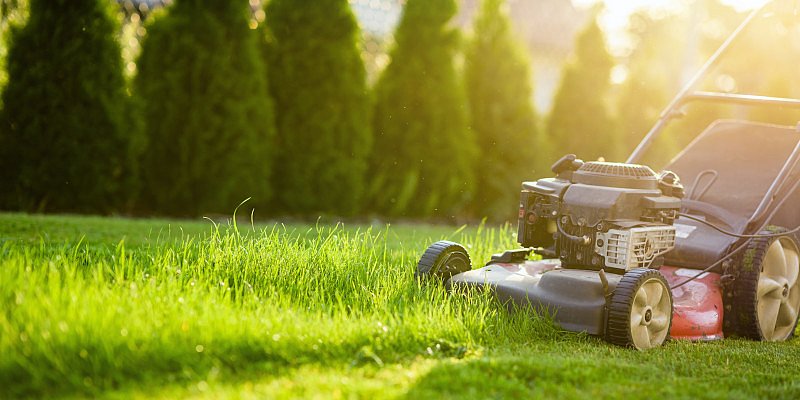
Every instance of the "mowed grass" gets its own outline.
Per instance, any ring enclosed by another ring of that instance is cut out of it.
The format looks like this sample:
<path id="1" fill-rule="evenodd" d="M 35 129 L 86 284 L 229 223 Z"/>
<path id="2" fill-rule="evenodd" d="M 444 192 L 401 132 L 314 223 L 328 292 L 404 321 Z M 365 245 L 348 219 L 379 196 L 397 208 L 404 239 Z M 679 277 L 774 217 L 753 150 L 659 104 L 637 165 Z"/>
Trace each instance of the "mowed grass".
<path id="1" fill-rule="evenodd" d="M 611 346 L 596 337 L 559 331 L 549 320 L 522 311 L 510 313 L 487 294 L 447 294 L 440 285 L 421 285 L 412 277 L 419 255 L 433 241 L 445 238 L 462 242 L 470 249 L 474 264 L 481 265 L 491 253 L 514 246 L 513 227 L 484 227 L 297 225 L 152 220 L 0 214 L 0 397 L 233 398 L 483 398 L 537 397 L 548 398 L 800 398 L 800 342 L 757 343 L 735 339 L 709 343 L 672 342 L 652 351 L 638 352 Z"/>

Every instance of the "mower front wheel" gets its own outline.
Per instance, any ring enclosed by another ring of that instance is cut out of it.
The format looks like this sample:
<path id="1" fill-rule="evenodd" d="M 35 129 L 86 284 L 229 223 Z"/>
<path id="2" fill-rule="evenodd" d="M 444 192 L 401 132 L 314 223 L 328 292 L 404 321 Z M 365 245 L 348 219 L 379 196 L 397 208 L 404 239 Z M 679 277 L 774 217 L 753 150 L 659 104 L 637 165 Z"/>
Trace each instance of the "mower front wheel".
<path id="1" fill-rule="evenodd" d="M 638 268 L 626 272 L 616 287 L 609 305 L 606 335 L 606 340 L 612 344 L 644 350 L 660 346 L 665 342 L 669 335 L 672 319 L 673 300 L 670 288 L 664 276 L 657 270 L 642 268 Z"/>
<path id="2" fill-rule="evenodd" d="M 418 279 L 425 280 L 438 280 L 445 282 L 452 276 L 467 271 L 471 269 L 471 261 L 467 251 L 464 247 L 457 243 L 448 241 L 438 241 L 427 248 L 419 262 L 415 274 Z"/>

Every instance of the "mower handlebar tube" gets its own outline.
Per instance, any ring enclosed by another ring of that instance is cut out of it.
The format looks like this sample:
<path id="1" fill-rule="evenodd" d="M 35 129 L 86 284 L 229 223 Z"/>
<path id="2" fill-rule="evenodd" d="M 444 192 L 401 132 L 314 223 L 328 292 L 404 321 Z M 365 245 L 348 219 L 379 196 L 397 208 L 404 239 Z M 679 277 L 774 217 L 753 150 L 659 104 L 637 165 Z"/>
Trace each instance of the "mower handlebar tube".
<path id="1" fill-rule="evenodd" d="M 682 105 L 694 101 L 701 101 L 723 103 L 734 104 L 748 106 L 776 106 L 784 108 L 800 108 L 800 99 L 766 96 L 730 93 L 724 93 L 697 91 L 686 96 L 680 104 Z"/>

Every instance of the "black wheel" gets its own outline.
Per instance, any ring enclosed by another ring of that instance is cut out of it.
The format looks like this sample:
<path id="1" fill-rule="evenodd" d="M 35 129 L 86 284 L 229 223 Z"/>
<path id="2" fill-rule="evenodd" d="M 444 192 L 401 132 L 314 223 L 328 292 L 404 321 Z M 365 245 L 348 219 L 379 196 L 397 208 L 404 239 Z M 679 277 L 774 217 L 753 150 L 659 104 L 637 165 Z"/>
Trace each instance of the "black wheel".
<path id="1" fill-rule="evenodd" d="M 416 277 L 422 279 L 433 279 L 440 280 L 444 282 L 452 276 L 467 271 L 471 269 L 471 262 L 467 250 L 460 244 L 448 241 L 438 241 L 427 248 L 419 262 L 415 274 Z"/>
<path id="2" fill-rule="evenodd" d="M 784 341 L 791 337 L 797 325 L 800 306 L 800 287 L 798 283 L 800 247 L 795 236 L 784 236 L 753 239 L 744 253 L 737 258 L 736 268 L 733 273 L 734 279 L 723 297 L 725 302 L 724 329 L 726 336 L 738 336 L 761 341 Z M 764 231 L 763 234 L 775 233 L 775 231 Z M 783 229 L 776 228 L 778 233 Z"/>
<path id="3" fill-rule="evenodd" d="M 612 344 L 644 350 L 662 345 L 668 338 L 672 320 L 673 304 L 671 291 L 665 278 L 659 271 L 643 268 L 638 268 L 626 272 L 614 290 L 609 308 L 606 335 L 606 340 Z"/>

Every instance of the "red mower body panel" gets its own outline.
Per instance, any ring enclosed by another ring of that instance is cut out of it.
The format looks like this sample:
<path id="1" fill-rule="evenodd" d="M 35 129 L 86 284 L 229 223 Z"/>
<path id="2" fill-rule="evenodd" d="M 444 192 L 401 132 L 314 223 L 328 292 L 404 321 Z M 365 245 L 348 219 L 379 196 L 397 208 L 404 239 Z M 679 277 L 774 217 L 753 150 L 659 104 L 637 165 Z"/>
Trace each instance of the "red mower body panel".
<path id="1" fill-rule="evenodd" d="M 720 275 L 716 273 L 704 273 L 701 277 L 672 290 L 673 300 L 673 317 L 670 337 L 677 339 L 702 340 L 715 340 L 723 338 L 723 307 L 722 290 L 720 286 Z M 667 280 L 670 286 L 674 286 L 696 275 L 701 271 L 665 266 L 659 270 Z"/>

